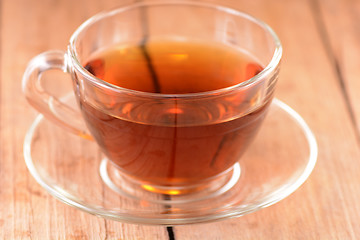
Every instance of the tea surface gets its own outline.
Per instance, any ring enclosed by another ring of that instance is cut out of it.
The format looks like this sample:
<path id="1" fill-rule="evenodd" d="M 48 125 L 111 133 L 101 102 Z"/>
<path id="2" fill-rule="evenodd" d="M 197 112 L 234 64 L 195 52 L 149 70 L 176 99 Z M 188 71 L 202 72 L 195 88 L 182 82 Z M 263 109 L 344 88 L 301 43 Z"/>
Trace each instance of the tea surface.
<path id="1" fill-rule="evenodd" d="M 249 79 L 262 70 L 262 67 L 249 57 L 240 51 L 224 45 L 198 43 L 194 42 L 189 43 L 181 41 L 154 41 L 146 44 L 146 46 L 122 45 L 116 46 L 97 53 L 85 64 L 85 68 L 97 77 L 111 84 L 125 88 L 147 92 L 157 92 L 167 94 L 176 94 L 201 92 L 215 90 L 232 86 Z"/>

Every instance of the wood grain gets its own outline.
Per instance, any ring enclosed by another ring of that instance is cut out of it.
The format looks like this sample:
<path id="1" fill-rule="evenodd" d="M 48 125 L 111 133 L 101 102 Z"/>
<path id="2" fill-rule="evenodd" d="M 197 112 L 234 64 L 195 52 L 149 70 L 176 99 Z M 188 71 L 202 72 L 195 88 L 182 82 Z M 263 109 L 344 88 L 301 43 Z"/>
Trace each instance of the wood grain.
<path id="1" fill-rule="evenodd" d="M 275 205 L 243 217 L 207 224 L 200 224 L 168 228 L 160 226 L 146 226 L 120 223 L 93 216 L 68 206 L 55 199 L 39 186 L 29 173 L 25 165 L 22 153 L 24 136 L 36 114 L 23 98 L 21 90 L 21 79 L 27 63 L 33 56 L 50 49 L 65 49 L 70 35 L 82 22 L 95 13 L 118 5 L 118 1 L 81 0 L 77 1 L 65 0 L 58 1 L 48 0 L 1 0 L 0 5 L 0 228 L 0 239 L 205 239 L 358 239 L 360 235 L 360 207 L 358 203 L 360 196 L 360 150 L 359 146 L 360 116 L 360 84 L 358 80 L 360 55 L 359 1 L 349 0 L 308 0 L 304 1 L 226 0 L 223 4 L 236 7 L 256 16 L 270 24 L 278 34 L 284 46 L 284 55 L 278 88 L 276 93 L 277 97 L 286 102 L 301 114 L 315 133 L 319 146 L 319 156 L 317 165 L 312 175 L 302 187 L 289 197 Z"/>
<path id="2" fill-rule="evenodd" d="M 44 191 L 35 181 L 27 171 L 22 153 L 23 138 L 36 113 L 31 109 L 22 96 L 21 89 L 21 78 L 28 61 L 38 53 L 51 49 L 65 49 L 69 38 L 76 27 L 89 17 L 102 9 L 109 9 L 118 3 L 108 1 L 104 4 L 99 1 L 36 1 L 12 0 L 1 2 L 1 68 L 1 154 L 0 164 L 1 168 L 1 184 L 0 239 L 152 239 L 167 239 L 168 234 L 165 227 L 155 227 L 131 225 L 110 221 L 81 212 L 56 200 Z M 48 149 L 44 149 L 45 154 Z"/>
<path id="3" fill-rule="evenodd" d="M 360 233 L 358 222 L 360 211 L 355 201 L 360 195 L 358 170 L 359 148 L 349 112 L 348 103 L 341 86 L 336 67 L 328 52 L 329 50 L 324 41 L 328 36 L 323 36 L 321 22 L 316 4 L 324 7 L 328 2 L 298 1 L 274 1 L 264 9 L 259 7 L 254 11 L 256 15 L 261 16 L 274 27 L 284 46 L 284 58 L 278 87 L 277 96 L 296 109 L 305 119 L 314 131 L 319 143 L 320 151 L 317 166 L 308 181 L 296 192 L 292 196 L 269 208 L 241 218 L 205 226 L 189 226 L 181 228 L 176 228 L 175 234 L 181 239 L 201 239 L 206 238 L 206 229 L 219 229 L 212 232 L 212 239 L 356 239 Z M 336 25 L 337 19 L 332 17 L 331 12 L 325 9 L 323 14 L 329 14 L 327 18 L 332 19 L 331 26 Z M 229 234 L 225 237 L 221 234 L 225 231 Z M 333 7 L 334 12 L 342 9 Z M 355 51 L 357 47 L 347 46 Z M 353 92 L 360 88 L 352 88 Z M 333 38 L 338 37 L 334 34 Z"/>

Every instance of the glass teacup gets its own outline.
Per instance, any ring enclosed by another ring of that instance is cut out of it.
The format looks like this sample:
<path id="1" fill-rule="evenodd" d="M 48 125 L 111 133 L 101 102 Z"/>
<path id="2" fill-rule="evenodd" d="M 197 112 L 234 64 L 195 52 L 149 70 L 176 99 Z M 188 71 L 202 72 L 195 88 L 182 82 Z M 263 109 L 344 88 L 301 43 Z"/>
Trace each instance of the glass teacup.
<path id="1" fill-rule="evenodd" d="M 67 52 L 53 51 L 41 54 L 31 61 L 24 75 L 23 88 L 28 101 L 45 116 L 81 137 L 96 141 L 101 150 L 124 178 L 134 186 L 153 192 L 172 195 L 192 193 L 208 188 L 221 189 L 232 176 L 234 166 L 238 166 L 242 155 L 258 131 L 273 97 L 282 53 L 282 47 L 275 33 L 264 23 L 244 13 L 232 9 L 211 4 L 183 1 L 149 1 L 122 7 L 96 15 L 79 27 L 72 36 Z M 82 115 L 53 96 L 43 88 L 40 81 L 42 73 L 52 69 L 60 69 L 72 76 L 74 91 Z M 80 127 L 84 119 L 87 129 Z"/>

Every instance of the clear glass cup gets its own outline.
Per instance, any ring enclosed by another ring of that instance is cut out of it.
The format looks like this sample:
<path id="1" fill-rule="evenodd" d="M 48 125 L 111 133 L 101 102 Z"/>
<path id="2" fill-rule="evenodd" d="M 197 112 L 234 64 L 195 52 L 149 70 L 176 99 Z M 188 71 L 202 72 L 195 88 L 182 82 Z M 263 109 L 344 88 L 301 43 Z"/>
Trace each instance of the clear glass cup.
<path id="1" fill-rule="evenodd" d="M 46 52 L 34 58 L 29 64 L 23 79 L 23 90 L 29 102 L 44 115 L 80 137 L 96 142 L 116 171 L 123 177 L 130 187 L 167 195 L 178 195 L 196 193 L 208 188 L 218 192 L 232 179 L 234 166 L 241 169 L 241 156 L 248 147 L 262 123 L 274 94 L 282 52 L 282 47 L 278 38 L 271 28 L 260 20 L 239 11 L 213 4 L 190 1 L 147 1 L 137 3 L 99 14 L 91 18 L 79 27 L 71 37 L 67 52 L 57 51 Z M 121 44 L 131 44 L 137 46 L 142 50 L 150 72 L 154 71 L 151 61 L 151 52 L 146 48 L 158 39 L 185 44 L 195 42 L 199 43 L 223 45 L 235 52 L 244 52 L 254 58 L 264 69 L 247 80 L 234 85 L 208 91 L 191 93 L 161 93 L 161 83 L 153 93 L 120 87 L 104 81 L 94 76 L 84 67 L 95 52 Z M 50 94 L 42 85 L 41 77 L 43 73 L 53 69 L 59 69 L 71 75 L 75 94 L 82 115 L 71 106 Z M 88 128 L 81 127 L 84 120 Z"/>

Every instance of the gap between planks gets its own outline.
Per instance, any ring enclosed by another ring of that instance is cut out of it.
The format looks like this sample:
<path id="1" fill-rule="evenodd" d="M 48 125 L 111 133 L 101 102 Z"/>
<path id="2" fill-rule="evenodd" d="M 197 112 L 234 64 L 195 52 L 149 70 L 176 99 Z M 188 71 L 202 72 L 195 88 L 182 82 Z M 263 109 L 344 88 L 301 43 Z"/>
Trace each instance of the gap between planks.
<path id="1" fill-rule="evenodd" d="M 348 113 L 358 146 L 360 147 L 360 138 L 359 127 L 357 123 L 355 115 L 350 99 L 346 84 L 345 78 L 344 76 L 338 60 L 335 53 L 330 41 L 330 37 L 328 31 L 327 33 L 326 27 L 322 13 L 319 3 L 319 0 L 310 0 L 310 3 L 313 17 L 322 42 L 329 60 L 335 72 L 335 76 L 339 84 L 341 93 L 345 103 L 347 113 Z"/>

